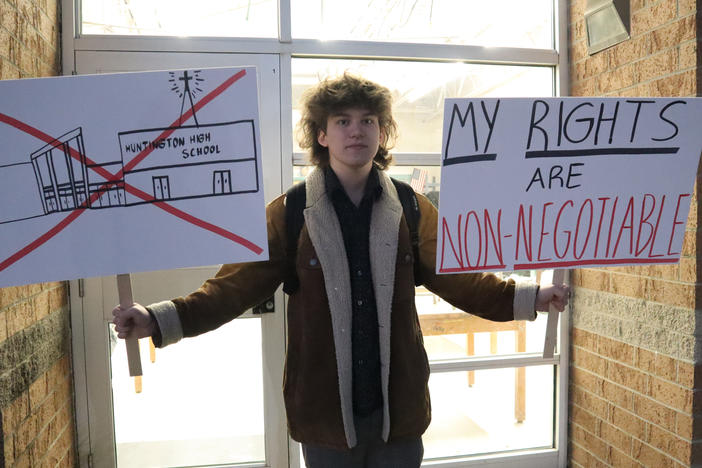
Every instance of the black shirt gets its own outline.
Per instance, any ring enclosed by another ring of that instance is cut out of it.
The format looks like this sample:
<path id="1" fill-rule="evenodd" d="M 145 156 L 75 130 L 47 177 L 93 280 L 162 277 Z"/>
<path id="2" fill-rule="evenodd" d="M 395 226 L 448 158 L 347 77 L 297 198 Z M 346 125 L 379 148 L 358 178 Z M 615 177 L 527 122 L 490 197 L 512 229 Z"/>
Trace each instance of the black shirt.
<path id="1" fill-rule="evenodd" d="M 352 359 L 353 409 L 355 414 L 368 415 L 383 404 L 381 385 L 379 338 L 377 311 L 371 273 L 371 264 L 369 250 L 370 222 L 373 204 L 383 192 L 379 182 L 379 177 L 376 167 L 372 168 L 366 185 L 363 197 L 357 208 L 346 193 L 338 178 L 331 168 L 327 167 L 325 171 L 325 179 L 326 189 L 331 199 L 340 224 L 345 246 L 351 281 L 352 303 Z"/>

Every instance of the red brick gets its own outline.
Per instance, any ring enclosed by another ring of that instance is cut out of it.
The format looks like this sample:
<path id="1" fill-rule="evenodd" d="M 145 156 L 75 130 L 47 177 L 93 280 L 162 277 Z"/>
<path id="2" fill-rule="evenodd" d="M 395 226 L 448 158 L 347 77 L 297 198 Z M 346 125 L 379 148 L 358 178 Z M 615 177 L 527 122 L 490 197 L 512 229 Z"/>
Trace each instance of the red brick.
<path id="1" fill-rule="evenodd" d="M 692 390 L 684 388 L 676 384 L 672 383 L 656 378 L 652 378 L 649 395 L 654 399 L 666 405 L 679 410 L 685 413 L 689 413 L 692 411 L 693 395 Z"/>
<path id="2" fill-rule="evenodd" d="M 645 372 L 655 373 L 655 359 L 656 353 L 642 348 L 636 348 L 635 366 Z"/>
<path id="3" fill-rule="evenodd" d="M 600 75 L 600 89 L 605 92 L 609 92 L 629 87 L 639 82 L 637 75 L 638 72 L 636 64 L 626 64 L 626 65 L 613 69 Z"/>
<path id="4" fill-rule="evenodd" d="M 670 24 L 662 27 L 651 32 L 651 52 L 654 53 L 661 50 L 677 46 L 681 43 L 695 38 L 695 16 L 691 15 Z"/>
<path id="5" fill-rule="evenodd" d="M 649 377 L 645 374 L 636 369 L 612 361 L 608 361 L 607 366 L 606 377 L 610 380 L 625 387 L 644 394 L 648 386 L 648 381 Z"/>
<path id="6" fill-rule="evenodd" d="M 10 33 L 1 27 L 0 28 L 0 57 L 3 57 L 9 60 L 11 43 Z M 0 13 L 2 7 L 0 1 Z M 0 306 L 2 303 L 0 300 Z"/>
<path id="7" fill-rule="evenodd" d="M 49 291 L 49 308 L 50 312 L 56 311 L 68 305 L 68 300 L 67 289 L 63 285 Z"/>
<path id="8" fill-rule="evenodd" d="M 610 411 L 610 404 L 605 400 L 597 396 L 578 387 L 571 387 L 571 397 L 573 403 L 587 409 L 593 414 L 604 420 L 608 419 Z"/>
<path id="9" fill-rule="evenodd" d="M 67 358 L 64 356 L 51 367 L 47 373 L 47 379 L 49 392 L 56 391 L 62 389 L 64 384 L 70 373 L 70 368 L 67 361 Z"/>
<path id="10" fill-rule="evenodd" d="M 43 318 L 49 315 L 51 311 L 49 304 L 49 291 L 45 291 L 37 295 L 32 298 L 32 306 L 34 310 L 35 316 L 35 320 L 39 321 Z"/>
<path id="11" fill-rule="evenodd" d="M 583 75 L 578 78 L 583 79 L 589 78 L 600 75 L 604 72 L 609 69 L 609 54 L 606 50 L 594 55 L 587 59 L 583 62 L 584 66 Z"/>
<path id="12" fill-rule="evenodd" d="M 633 413 L 616 407 L 612 407 L 612 414 L 609 422 L 626 433 L 632 436 L 643 440 L 646 432 L 646 422 Z"/>
<path id="13" fill-rule="evenodd" d="M 571 83 L 571 96 L 593 96 L 599 94 L 598 80 L 594 78 L 589 79 Z"/>
<path id="14" fill-rule="evenodd" d="M 604 376 L 606 371 L 607 361 L 597 354 L 591 353 L 581 348 L 575 347 L 573 350 L 573 364 L 578 367 L 600 376 Z"/>
<path id="15" fill-rule="evenodd" d="M 630 12 L 634 12 L 639 10 L 645 7 L 647 3 L 647 0 L 631 0 L 630 5 Z"/>
<path id="16" fill-rule="evenodd" d="M 19 458 L 22 453 L 24 453 L 36 436 L 37 431 L 36 428 L 36 419 L 34 416 L 30 416 L 22 422 L 15 432 L 14 444 L 15 452 L 15 458 Z"/>
<path id="17" fill-rule="evenodd" d="M 618 274 L 613 273 L 611 281 L 611 290 L 613 293 L 630 297 L 641 298 L 646 297 L 646 293 L 648 286 L 650 280 L 638 276 Z"/>
<path id="18" fill-rule="evenodd" d="M 29 398 L 27 393 L 23 393 L 5 408 L 2 411 L 3 425 L 3 431 L 6 433 L 14 432 L 27 417 L 29 414 Z"/>
<path id="19" fill-rule="evenodd" d="M 682 257 L 680 263 L 680 281 L 691 283 L 697 282 L 697 259 L 693 257 Z"/>
<path id="20" fill-rule="evenodd" d="M 621 42 L 611 49 L 611 63 L 612 67 L 619 67 L 623 65 L 631 63 L 643 57 L 650 55 L 651 51 L 651 35 L 647 34 Z"/>
<path id="21" fill-rule="evenodd" d="M 16 458 L 15 463 L 12 468 L 32 468 L 32 464 L 28 454 L 22 454 L 21 456 Z"/>
<path id="22" fill-rule="evenodd" d="M 14 462 L 14 436 L 11 434 L 6 432 L 5 434 L 2 434 L 3 438 L 4 452 L 4 460 L 5 466 L 13 466 Z"/>
<path id="23" fill-rule="evenodd" d="M 0 343 L 2 343 L 8 336 L 6 315 L 4 311 L 0 310 Z"/>
<path id="24" fill-rule="evenodd" d="M 687 230 L 697 230 L 697 214 L 698 206 L 695 200 L 691 199 L 691 203 L 688 215 L 686 226 Z M 694 195 L 694 190 L 693 193 Z"/>
<path id="25" fill-rule="evenodd" d="M 602 389 L 602 396 L 613 404 L 630 411 L 633 411 L 633 393 L 623 387 L 605 380 Z"/>
<path id="26" fill-rule="evenodd" d="M 571 40 L 576 41 L 584 40 L 586 36 L 585 31 L 585 26 L 584 19 L 581 18 L 574 22 L 569 25 L 569 29 L 570 35 Z"/>
<path id="27" fill-rule="evenodd" d="M 677 373 L 676 382 L 687 388 L 699 389 L 702 388 L 702 365 L 698 364 L 697 365 L 688 363 L 681 361 L 677 361 Z"/>
<path id="28" fill-rule="evenodd" d="M 676 48 L 666 50 L 637 62 L 637 66 L 638 80 L 644 82 L 656 78 L 662 77 L 674 72 L 678 69 L 678 50 Z"/>
<path id="29" fill-rule="evenodd" d="M 585 409 L 577 405 L 571 405 L 570 419 L 572 423 L 577 424 L 589 432 L 596 435 L 600 435 L 600 427 L 602 423 L 602 420 Z"/>
<path id="30" fill-rule="evenodd" d="M 631 449 L 628 450 L 626 454 L 614 448 L 612 448 L 610 452 L 610 462 L 612 467 L 621 468 L 641 468 L 642 465 L 630 457 L 627 453 L 631 453 Z"/>
<path id="31" fill-rule="evenodd" d="M 610 275 L 608 271 L 589 269 L 577 270 L 577 281 L 576 285 L 582 287 L 589 289 L 606 292 L 609 291 L 610 285 Z"/>
<path id="32" fill-rule="evenodd" d="M 684 463 L 689 462 L 690 447 L 690 443 L 684 441 L 672 433 L 662 429 L 654 425 L 651 424 L 646 442 L 652 446 L 663 452 L 667 455 Z"/>
<path id="33" fill-rule="evenodd" d="M 675 433 L 679 436 L 684 439 L 691 440 L 696 438 L 693 429 L 693 417 L 687 414 L 677 413 L 676 416 L 676 422 Z"/>
<path id="34" fill-rule="evenodd" d="M 598 353 L 604 356 L 628 365 L 633 365 L 634 348 L 631 345 L 601 336 L 598 339 Z"/>
<path id="35" fill-rule="evenodd" d="M 20 79 L 20 74 L 19 70 L 12 64 L 6 60 L 0 60 L 0 64 L 2 68 L 0 70 L 0 79 L 6 80 L 13 79 Z"/>
<path id="36" fill-rule="evenodd" d="M 636 36 L 652 30 L 674 19 L 677 9 L 676 0 L 663 0 L 649 7 L 639 10 L 631 14 L 631 35 Z"/>
<path id="37" fill-rule="evenodd" d="M 683 240 L 682 253 L 683 256 L 689 256 L 687 257 L 695 256 L 696 252 L 696 234 L 689 231 L 684 234 Z"/>
<path id="38" fill-rule="evenodd" d="M 683 16 L 692 13 L 696 11 L 697 1 L 695 0 L 678 0 L 678 15 Z"/>
<path id="39" fill-rule="evenodd" d="M 664 468 L 671 468 L 675 467 L 675 463 L 670 457 L 650 446 L 638 440 L 633 440 L 632 447 L 632 451 L 633 457 L 647 467 Z"/>
<path id="40" fill-rule="evenodd" d="M 657 353 L 656 352 L 654 360 L 654 367 L 653 372 L 658 376 L 670 381 L 675 381 L 677 373 L 677 369 L 676 360 L 670 357 Z"/>
<path id="41" fill-rule="evenodd" d="M 602 396 L 603 392 L 602 390 L 603 382 L 602 378 L 595 375 L 590 372 L 573 366 L 571 369 L 571 384 L 588 391 L 597 395 Z"/>
<path id="42" fill-rule="evenodd" d="M 653 301 L 665 304 L 692 309 L 695 307 L 695 286 L 690 284 L 659 280 L 651 280 L 651 287 L 648 292 L 647 298 Z"/>
<path id="43" fill-rule="evenodd" d="M 36 381 L 31 384 L 29 388 L 30 410 L 33 414 L 39 407 L 46 397 L 48 393 L 46 374 L 42 374 Z"/>
<path id="44" fill-rule="evenodd" d="M 585 349 L 593 352 L 597 352 L 597 335 L 582 329 L 573 328 L 571 338 L 571 344 Z"/>
<path id="45" fill-rule="evenodd" d="M 583 446 L 588 451 L 601 460 L 608 460 L 609 448 L 606 442 L 576 425 L 572 426 L 572 438 Z"/>
<path id="46" fill-rule="evenodd" d="M 659 278 L 669 280 L 674 280 L 674 281 L 679 279 L 679 264 L 673 264 L 671 265 L 650 265 L 646 267 L 647 275 L 651 276 L 655 278 Z"/>
<path id="47" fill-rule="evenodd" d="M 578 41 L 580 42 L 570 43 L 569 46 L 569 63 L 572 64 L 576 63 L 588 57 L 587 45 L 587 41 Z"/>
<path id="48" fill-rule="evenodd" d="M 586 449 L 579 444 L 575 443 L 571 443 L 570 448 L 572 467 L 575 468 L 581 467 L 582 468 L 603 468 L 607 466 L 600 461 Z"/>
<path id="49" fill-rule="evenodd" d="M 694 95 L 696 91 L 696 75 L 695 70 L 689 70 L 659 79 L 650 83 L 650 97 L 672 96 L 676 97 L 678 96 L 682 97 Z"/>
<path id="50" fill-rule="evenodd" d="M 17 10 L 6 2 L 0 2 L 0 26 L 5 28 L 10 35 L 16 35 L 18 30 L 19 20 Z"/>
<path id="51" fill-rule="evenodd" d="M 612 446 L 617 448 L 625 453 L 630 453 L 631 447 L 632 437 L 628 434 L 609 423 L 603 422 L 600 428 L 600 437 Z"/>
<path id="52" fill-rule="evenodd" d="M 6 312 L 8 336 L 11 336 L 24 329 L 35 322 L 34 310 L 29 302 L 20 302 L 9 308 Z"/>
<path id="53" fill-rule="evenodd" d="M 665 406 L 657 402 L 650 398 L 638 395 L 634 395 L 634 409 L 636 414 L 645 420 L 651 422 L 671 431 L 675 431 L 676 411 Z"/>

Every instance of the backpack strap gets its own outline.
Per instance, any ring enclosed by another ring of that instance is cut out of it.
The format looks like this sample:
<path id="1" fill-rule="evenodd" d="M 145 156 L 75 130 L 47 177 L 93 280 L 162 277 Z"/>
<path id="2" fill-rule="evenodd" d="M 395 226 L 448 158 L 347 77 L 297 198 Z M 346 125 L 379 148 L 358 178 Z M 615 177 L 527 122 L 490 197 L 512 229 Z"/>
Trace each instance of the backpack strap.
<path id="1" fill-rule="evenodd" d="M 422 283 L 420 272 L 419 251 L 419 241 L 418 228 L 421 214 L 414 189 L 407 183 L 391 178 L 396 189 L 402 206 L 404 215 L 410 232 L 410 238 L 412 247 L 415 285 L 420 286 Z"/>
<path id="2" fill-rule="evenodd" d="M 287 269 L 283 286 L 283 291 L 290 296 L 299 289 L 299 280 L 295 270 L 299 237 L 304 221 L 304 211 L 306 203 L 306 186 L 304 181 L 291 187 L 286 193 L 286 206 L 285 213 L 287 246 L 286 250 L 287 264 Z M 419 265 L 419 242 L 418 227 L 421 214 L 414 190 L 409 184 L 391 178 L 397 192 L 409 230 L 414 260 L 414 276 L 416 285 L 422 284 Z"/>
<path id="3" fill-rule="evenodd" d="M 287 269 L 283 286 L 283 290 L 286 294 L 290 295 L 296 292 L 299 287 L 299 280 L 296 273 L 296 268 L 297 249 L 299 237 L 304 221 L 304 211 L 306 203 L 306 187 L 305 180 L 294 185 L 286 191 L 285 210 L 286 234 L 287 245 L 286 250 Z"/>

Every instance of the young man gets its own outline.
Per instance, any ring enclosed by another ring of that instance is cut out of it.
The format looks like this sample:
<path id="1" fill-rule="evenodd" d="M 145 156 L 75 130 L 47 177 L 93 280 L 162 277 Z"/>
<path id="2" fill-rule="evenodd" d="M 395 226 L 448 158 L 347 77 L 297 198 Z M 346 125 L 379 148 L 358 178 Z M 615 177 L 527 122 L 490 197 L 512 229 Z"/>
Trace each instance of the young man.
<path id="1" fill-rule="evenodd" d="M 418 258 L 414 258 L 410 235 L 396 188 L 384 171 L 392 160 L 388 153 L 397 131 L 391 112 L 391 96 L 386 87 L 346 74 L 339 79 L 325 81 L 307 94 L 300 128 L 301 146 L 309 149 L 316 168 L 308 177 L 305 184 L 306 206 L 296 253 L 291 255 L 287 245 L 285 195 L 280 196 L 266 207 L 270 261 L 223 266 L 216 276 L 189 296 L 144 307 L 137 304 L 127 310 L 114 309 L 114 322 L 121 338 L 133 331 L 138 337 L 153 336 L 158 347 L 217 328 L 270 296 L 293 273 L 299 282 L 288 303 L 288 337 L 284 391 L 289 432 L 301 444 L 308 467 L 419 467 L 423 452 L 421 436 L 430 423 L 429 368 L 414 301 L 414 265 L 416 261 L 425 287 L 462 310 L 495 321 L 535 318 L 535 310 L 547 310 L 552 303 L 560 311 L 567 304 L 568 287 L 552 285 L 542 288 L 502 280 L 491 274 L 435 275 L 437 211 L 425 196 L 416 194 L 420 212 Z"/>

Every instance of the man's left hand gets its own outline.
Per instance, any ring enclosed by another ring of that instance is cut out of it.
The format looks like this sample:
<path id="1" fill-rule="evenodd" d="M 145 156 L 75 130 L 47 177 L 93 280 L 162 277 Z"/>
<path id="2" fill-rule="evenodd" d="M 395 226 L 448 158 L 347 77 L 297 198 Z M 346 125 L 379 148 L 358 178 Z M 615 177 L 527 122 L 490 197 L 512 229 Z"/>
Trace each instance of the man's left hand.
<path id="1" fill-rule="evenodd" d="M 545 286 L 541 286 L 535 300 L 535 307 L 537 311 L 549 311 L 551 305 L 560 312 L 564 310 L 568 303 L 570 294 L 570 288 L 564 284 L 559 285 L 552 284 Z"/>

